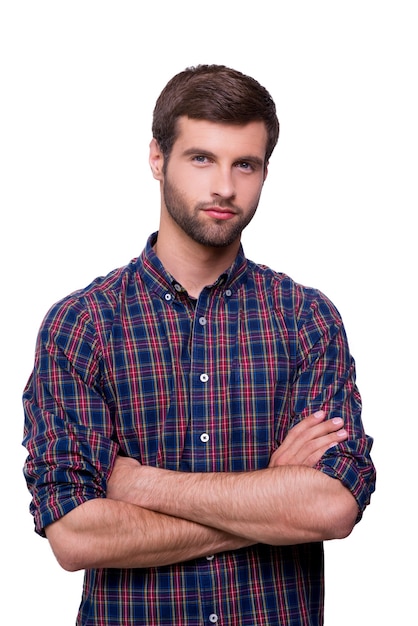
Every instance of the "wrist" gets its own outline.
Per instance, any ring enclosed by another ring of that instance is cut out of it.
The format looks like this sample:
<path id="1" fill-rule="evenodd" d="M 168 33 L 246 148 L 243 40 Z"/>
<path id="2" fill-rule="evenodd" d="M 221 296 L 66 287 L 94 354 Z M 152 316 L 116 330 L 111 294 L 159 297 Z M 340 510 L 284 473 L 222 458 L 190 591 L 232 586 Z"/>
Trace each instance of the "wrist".
<path id="1" fill-rule="evenodd" d="M 157 491 L 158 477 L 161 477 L 161 472 L 167 471 L 152 466 L 140 465 L 135 474 L 134 488 L 136 504 L 144 508 L 151 510 L 158 511 L 158 495 Z"/>

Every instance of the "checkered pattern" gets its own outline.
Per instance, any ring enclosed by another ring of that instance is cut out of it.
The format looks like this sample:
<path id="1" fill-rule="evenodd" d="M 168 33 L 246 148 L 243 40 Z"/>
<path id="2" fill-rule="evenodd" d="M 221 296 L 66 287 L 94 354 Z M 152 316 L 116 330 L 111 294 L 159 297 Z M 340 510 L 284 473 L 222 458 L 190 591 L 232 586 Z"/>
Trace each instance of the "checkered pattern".
<path id="1" fill-rule="evenodd" d="M 374 488 L 374 468 L 369 455 L 372 440 L 365 435 L 361 420 L 361 400 L 355 384 L 355 370 L 339 314 L 326 297 L 318 291 L 295 284 L 290 278 L 247 260 L 241 250 L 233 266 L 212 285 L 204 289 L 195 304 L 161 265 L 152 249 L 156 235 L 152 235 L 141 257 L 54 305 L 45 318 L 38 337 L 34 369 L 24 393 L 26 462 L 25 475 L 33 497 L 31 507 L 37 532 L 87 499 L 106 496 L 106 483 L 118 451 L 137 459 L 143 464 L 190 472 L 235 472 L 266 468 L 272 453 L 296 422 L 321 407 L 331 416 L 342 416 L 350 439 L 327 452 L 316 468 L 342 481 L 356 497 L 361 515 Z M 323 552 L 321 544 L 282 547 L 258 546 L 165 567 L 145 569 L 104 569 L 87 571 L 78 625 L 127 625 L 132 624 L 193 626 L 214 623 L 230 626 L 310 626 L 323 624 Z"/>

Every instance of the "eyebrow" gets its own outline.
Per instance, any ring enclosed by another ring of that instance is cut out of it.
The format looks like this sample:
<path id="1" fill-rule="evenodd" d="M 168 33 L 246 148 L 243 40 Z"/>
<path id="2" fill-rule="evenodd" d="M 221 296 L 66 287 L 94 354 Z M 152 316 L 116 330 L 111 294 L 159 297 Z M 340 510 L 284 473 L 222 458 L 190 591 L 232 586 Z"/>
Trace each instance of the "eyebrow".
<path id="1" fill-rule="evenodd" d="M 216 159 L 216 154 L 210 151 L 196 147 L 192 147 L 183 151 L 183 156 L 189 156 L 198 155 L 205 156 Z M 257 156 L 251 155 L 246 156 L 241 156 L 233 160 L 236 162 L 248 162 L 261 167 L 264 167 L 264 159 L 262 159 Z"/>

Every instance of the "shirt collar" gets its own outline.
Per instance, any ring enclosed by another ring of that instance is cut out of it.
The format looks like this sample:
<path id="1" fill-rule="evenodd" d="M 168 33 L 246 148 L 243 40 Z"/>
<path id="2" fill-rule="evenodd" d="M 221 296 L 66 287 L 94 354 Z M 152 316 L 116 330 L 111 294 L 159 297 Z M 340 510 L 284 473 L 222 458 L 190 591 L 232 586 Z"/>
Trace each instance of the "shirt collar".
<path id="1" fill-rule="evenodd" d="M 153 247 L 157 239 L 158 233 L 157 231 L 148 238 L 147 243 L 142 253 L 136 261 L 136 268 L 150 290 L 154 291 L 161 297 L 167 299 L 171 298 L 175 299 L 181 289 L 181 287 L 174 277 L 166 271 L 163 265 L 154 251 Z M 247 279 L 248 263 L 241 244 L 237 255 L 232 265 L 222 274 L 218 278 L 212 286 L 212 289 L 220 289 L 223 291 L 227 289 L 235 293 Z"/>

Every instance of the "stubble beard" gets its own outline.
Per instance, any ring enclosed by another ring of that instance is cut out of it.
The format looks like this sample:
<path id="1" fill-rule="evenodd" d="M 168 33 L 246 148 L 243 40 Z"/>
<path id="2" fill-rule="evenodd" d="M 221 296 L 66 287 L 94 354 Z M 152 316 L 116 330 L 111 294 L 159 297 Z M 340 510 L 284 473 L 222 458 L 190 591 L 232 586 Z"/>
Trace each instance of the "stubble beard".
<path id="1" fill-rule="evenodd" d="M 167 211 L 176 224 L 181 228 L 186 235 L 199 244 L 210 247 L 226 247 L 232 244 L 240 237 L 242 232 L 252 219 L 257 209 L 258 201 L 253 205 L 247 215 L 244 215 L 242 210 L 238 207 L 224 201 L 216 204 L 224 208 L 230 208 L 236 213 L 235 217 L 229 220 L 206 220 L 202 214 L 204 208 L 209 204 L 198 204 L 191 211 L 183 195 L 168 179 L 167 174 L 164 181 L 163 192 L 164 201 Z"/>

